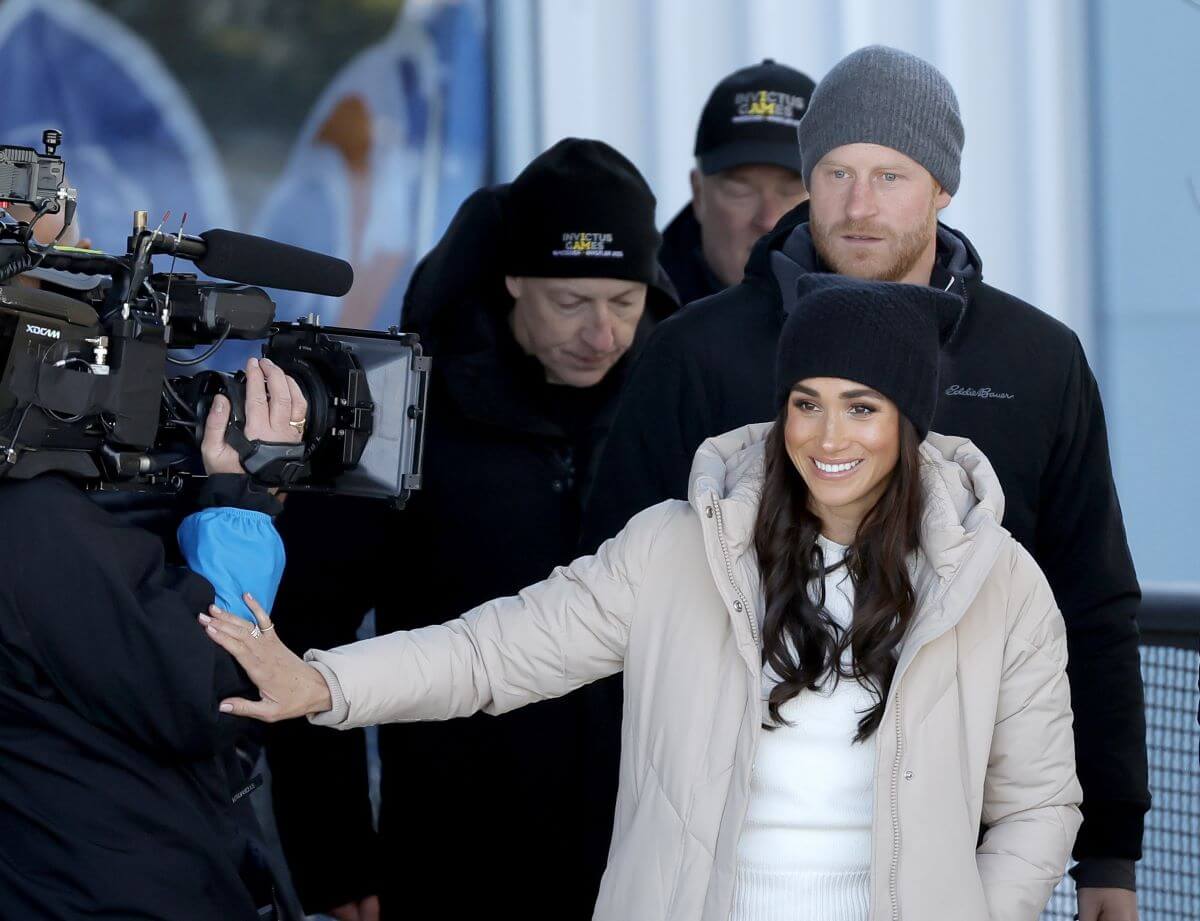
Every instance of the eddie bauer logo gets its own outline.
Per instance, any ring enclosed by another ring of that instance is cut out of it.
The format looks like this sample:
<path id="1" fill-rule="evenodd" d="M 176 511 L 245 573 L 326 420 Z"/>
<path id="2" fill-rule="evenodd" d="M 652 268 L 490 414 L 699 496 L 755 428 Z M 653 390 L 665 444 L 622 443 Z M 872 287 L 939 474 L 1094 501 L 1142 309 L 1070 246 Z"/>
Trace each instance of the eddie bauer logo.
<path id="1" fill-rule="evenodd" d="M 574 258 L 584 257 L 599 258 L 622 258 L 624 254 L 623 250 L 610 249 L 613 242 L 613 235 L 609 233 L 562 233 L 562 248 L 552 251 L 552 256 Z"/>
<path id="2" fill-rule="evenodd" d="M 944 392 L 946 396 L 957 396 L 972 397 L 986 399 L 1000 399 L 1009 400 L 1014 399 L 1014 395 L 1006 392 L 996 391 L 989 387 L 977 388 L 965 388 L 956 384 L 947 388 Z"/>
<path id="3" fill-rule="evenodd" d="M 762 90 L 755 92 L 739 93 L 734 96 L 734 116 L 731 121 L 736 124 L 763 121 L 796 126 L 806 107 L 806 101 L 804 97 L 781 92 Z"/>

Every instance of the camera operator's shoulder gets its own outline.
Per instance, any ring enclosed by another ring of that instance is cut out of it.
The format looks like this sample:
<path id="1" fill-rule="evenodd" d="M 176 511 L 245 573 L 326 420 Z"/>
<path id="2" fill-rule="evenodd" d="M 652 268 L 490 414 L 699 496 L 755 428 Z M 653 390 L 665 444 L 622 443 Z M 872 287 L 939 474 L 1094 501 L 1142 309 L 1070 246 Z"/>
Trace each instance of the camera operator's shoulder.
<path id="1" fill-rule="evenodd" d="M 92 532 L 91 522 L 96 510 L 84 493 L 64 477 L 53 475 L 43 475 L 27 480 L 0 480 L 0 534 L 4 535 L 5 553 L 0 554 L 0 565 L 11 573 L 22 573 L 31 560 L 41 557 L 71 558 L 80 534 Z"/>
<path id="2" fill-rule="evenodd" d="M 80 489 L 65 478 L 57 475 L 44 475 L 25 480 L 0 480 L 0 521 L 18 523 L 25 527 L 34 525 L 37 521 L 59 513 L 70 513 L 91 507 L 91 503 Z"/>

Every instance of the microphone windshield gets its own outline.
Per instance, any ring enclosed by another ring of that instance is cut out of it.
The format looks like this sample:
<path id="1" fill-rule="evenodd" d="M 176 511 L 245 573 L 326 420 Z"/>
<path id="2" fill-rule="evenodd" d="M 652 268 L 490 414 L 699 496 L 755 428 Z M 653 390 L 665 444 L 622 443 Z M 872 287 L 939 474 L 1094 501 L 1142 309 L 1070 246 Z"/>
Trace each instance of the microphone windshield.
<path id="1" fill-rule="evenodd" d="M 214 228 L 199 235 L 208 247 L 205 256 L 195 260 L 196 266 L 211 276 L 240 283 L 338 297 L 345 295 L 353 284 L 353 270 L 348 262 L 331 256 L 256 236 Z"/>

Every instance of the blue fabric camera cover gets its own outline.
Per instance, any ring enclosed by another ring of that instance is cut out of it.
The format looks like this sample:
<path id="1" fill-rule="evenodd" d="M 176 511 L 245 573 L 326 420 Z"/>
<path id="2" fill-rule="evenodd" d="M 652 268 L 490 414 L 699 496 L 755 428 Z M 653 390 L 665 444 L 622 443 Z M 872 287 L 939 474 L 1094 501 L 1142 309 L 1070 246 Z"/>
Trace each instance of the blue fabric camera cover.
<path id="1" fill-rule="evenodd" d="M 208 580 L 215 590 L 215 604 L 253 623 L 255 618 L 242 598 L 247 591 L 270 613 L 286 562 L 284 546 L 270 516 L 262 512 L 232 507 L 211 507 L 189 515 L 180 525 L 177 534 L 180 547 L 190 569 Z"/>

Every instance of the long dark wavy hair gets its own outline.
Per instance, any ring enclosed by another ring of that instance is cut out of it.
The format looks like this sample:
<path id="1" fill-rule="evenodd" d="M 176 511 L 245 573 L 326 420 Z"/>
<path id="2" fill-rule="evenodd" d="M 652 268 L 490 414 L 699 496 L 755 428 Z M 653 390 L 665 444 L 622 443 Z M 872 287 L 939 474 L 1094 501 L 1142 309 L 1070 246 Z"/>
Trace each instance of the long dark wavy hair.
<path id="1" fill-rule="evenodd" d="M 899 643 L 914 614 L 915 596 L 906 561 L 918 545 L 921 504 L 918 436 L 910 421 L 901 415 L 899 460 L 883 493 L 861 524 L 844 560 L 854 588 L 853 620 L 848 630 L 838 626 L 824 609 L 824 576 L 827 571 L 817 538 L 823 523 L 809 507 L 809 490 L 787 453 L 783 434 L 788 410 L 786 403 L 766 441 L 764 483 L 755 524 L 754 540 L 767 603 L 763 631 L 763 661 L 781 679 L 770 692 L 768 730 L 786 724 L 779 707 L 802 691 L 820 689 L 826 677 L 856 679 L 872 691 L 877 703 L 859 720 L 854 741 L 864 741 L 878 728 L 896 665 Z M 851 664 L 842 664 L 843 651 L 851 649 Z"/>

